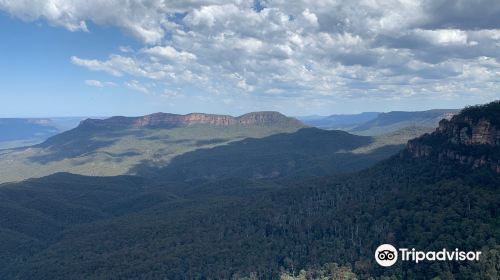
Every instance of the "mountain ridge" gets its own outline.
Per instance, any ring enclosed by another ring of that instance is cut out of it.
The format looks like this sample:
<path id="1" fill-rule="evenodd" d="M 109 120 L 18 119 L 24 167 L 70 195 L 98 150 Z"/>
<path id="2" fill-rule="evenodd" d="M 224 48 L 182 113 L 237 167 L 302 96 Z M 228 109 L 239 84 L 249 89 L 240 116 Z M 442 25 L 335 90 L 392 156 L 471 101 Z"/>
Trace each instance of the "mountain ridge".
<path id="1" fill-rule="evenodd" d="M 456 109 L 431 109 L 423 111 L 401 111 L 379 112 L 365 112 L 357 114 L 344 114 L 325 116 L 305 116 L 297 118 L 307 125 L 325 129 L 338 129 L 350 132 L 358 135 L 375 136 L 394 132 L 405 127 L 434 128 L 438 125 L 439 121 L 444 118 L 449 119 L 460 110 Z"/>
<path id="2" fill-rule="evenodd" d="M 80 126 L 87 127 L 105 127 L 109 128 L 117 127 L 142 128 L 147 127 L 151 128 L 158 127 L 167 127 L 169 128 L 195 125 L 199 124 L 206 125 L 224 126 L 239 125 L 270 125 L 274 124 L 295 125 L 303 125 L 300 121 L 277 112 L 273 111 L 262 111 L 258 112 L 252 112 L 236 117 L 228 115 L 224 115 L 200 113 L 190 113 L 184 115 L 160 112 L 137 117 L 129 117 L 117 116 L 106 119 L 87 119 L 81 122 Z"/>
<path id="3" fill-rule="evenodd" d="M 160 113 L 138 117 L 113 117 L 106 119 L 89 119 L 82 121 L 78 127 L 53 136 L 38 145 L 8 150 L 3 150 L 0 154 L 0 182 L 16 181 L 32 177 L 39 177 L 62 171 L 85 175 L 111 176 L 128 174 L 130 168 L 144 161 L 153 162 L 157 165 L 166 165 L 173 158 L 183 153 L 204 147 L 209 148 L 248 138 L 260 138 L 279 133 L 292 133 L 306 126 L 297 120 L 276 112 L 265 111 L 250 113 L 237 117 L 197 113 L 182 115 Z"/>
<path id="4" fill-rule="evenodd" d="M 433 128 L 437 126 L 440 120 L 445 119 L 449 119 L 460 110 L 457 109 L 431 109 L 433 110 L 419 111 L 393 111 L 379 114 L 376 118 L 352 128 L 349 131 L 353 133 L 358 133 L 362 135 L 377 135 L 393 131 L 401 128 L 410 126 L 419 127 L 431 127 Z"/>

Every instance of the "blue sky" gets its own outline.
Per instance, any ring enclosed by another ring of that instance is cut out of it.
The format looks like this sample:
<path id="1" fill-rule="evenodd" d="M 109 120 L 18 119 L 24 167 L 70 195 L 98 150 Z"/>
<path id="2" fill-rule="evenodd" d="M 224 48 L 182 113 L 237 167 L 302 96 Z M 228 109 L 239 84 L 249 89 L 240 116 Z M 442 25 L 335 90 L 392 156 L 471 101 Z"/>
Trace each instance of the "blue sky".
<path id="1" fill-rule="evenodd" d="M 0 0 L 0 117 L 102 116 L 119 115 L 142 115 L 160 111 L 178 113 L 201 112 L 238 115 L 249 111 L 276 110 L 291 115 L 354 113 L 365 111 L 420 110 L 435 108 L 457 108 L 470 104 L 484 103 L 500 98 L 500 5 L 498 1 L 380 1 L 360 1 L 356 3 L 329 1 L 297 1 L 293 6 L 284 1 L 217 1 L 129 1 L 22 1 Z"/>
<path id="2" fill-rule="evenodd" d="M 0 87 L 0 103 L 2 107 L 1 117 L 90 116 L 128 115 L 146 114 L 156 110 L 162 110 L 161 105 L 152 98 L 123 86 L 119 86 L 122 80 L 101 72 L 92 72 L 71 63 L 70 58 L 75 55 L 85 57 L 106 58 L 110 52 L 118 51 L 120 46 L 139 46 L 139 41 L 114 27 L 106 27 L 92 26 L 92 32 L 71 32 L 65 29 L 51 26 L 44 20 L 33 22 L 25 22 L 2 13 L 0 17 L 0 36 L 2 40 L 0 47 L 0 73 L 2 80 Z M 117 85 L 100 88 L 87 85 L 86 80 L 105 80 Z"/>

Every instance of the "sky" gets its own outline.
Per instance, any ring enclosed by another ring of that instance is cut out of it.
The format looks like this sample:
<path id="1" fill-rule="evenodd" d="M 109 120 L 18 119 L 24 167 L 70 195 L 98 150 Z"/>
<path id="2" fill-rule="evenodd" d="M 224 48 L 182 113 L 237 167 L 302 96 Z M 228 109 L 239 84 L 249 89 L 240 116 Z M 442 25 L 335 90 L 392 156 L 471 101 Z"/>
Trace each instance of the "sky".
<path id="1" fill-rule="evenodd" d="M 437 108 L 459 108 L 500 99 L 500 1 L 434 0 L 362 0 L 358 1 L 312 0 L 235 0 L 148 0 L 127 1 L 115 0 L 0 0 L 0 117 L 110 116 L 115 115 L 137 116 L 157 112 L 185 113 L 198 112 L 238 115 L 251 111 L 272 110 L 291 115 L 321 115 L 400 110 L 413 111 Z"/>

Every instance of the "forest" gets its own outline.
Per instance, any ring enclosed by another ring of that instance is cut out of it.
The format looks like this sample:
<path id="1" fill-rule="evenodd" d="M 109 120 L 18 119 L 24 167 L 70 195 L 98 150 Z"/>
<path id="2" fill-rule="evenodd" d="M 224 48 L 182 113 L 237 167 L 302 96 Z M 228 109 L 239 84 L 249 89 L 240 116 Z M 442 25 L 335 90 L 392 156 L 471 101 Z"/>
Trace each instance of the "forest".
<path id="1" fill-rule="evenodd" d="M 500 259 L 500 222 L 498 218 L 500 206 L 500 175 L 486 166 L 477 168 L 451 160 L 445 161 L 430 157 L 414 157 L 407 149 L 366 169 L 352 173 L 316 176 L 294 176 L 257 178 L 243 175 L 259 169 L 261 159 L 249 141 L 248 158 L 243 151 L 240 155 L 249 168 L 242 174 L 237 163 L 233 173 L 229 164 L 222 164 L 223 170 L 214 177 L 198 176 L 185 172 L 185 165 L 179 163 L 153 172 L 154 176 L 91 177 L 62 173 L 16 183 L 3 184 L 0 188 L 0 208 L 1 260 L 0 278 L 33 279 L 159 279 L 318 279 L 319 275 L 328 279 L 478 279 L 498 279 Z M 398 262 L 388 269 L 376 264 L 373 255 L 375 248 L 384 243 L 421 250 L 455 249 L 482 251 L 480 262 Z M 198 167 L 209 163 L 217 151 L 230 154 L 231 148 L 202 151 Z M 448 148 L 444 142 L 433 145 L 435 149 Z M 486 113 L 481 119 L 489 119 Z M 187 162 L 194 160 L 188 155 Z"/>

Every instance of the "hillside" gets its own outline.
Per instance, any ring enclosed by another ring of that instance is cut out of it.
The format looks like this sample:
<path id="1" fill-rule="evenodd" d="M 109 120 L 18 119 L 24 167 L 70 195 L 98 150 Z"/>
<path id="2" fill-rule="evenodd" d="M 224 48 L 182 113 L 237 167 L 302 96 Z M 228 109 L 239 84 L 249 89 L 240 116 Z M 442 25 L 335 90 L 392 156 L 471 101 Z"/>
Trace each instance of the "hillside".
<path id="1" fill-rule="evenodd" d="M 287 133 L 296 131 L 305 126 L 298 121 L 275 112 L 256 112 L 237 117 L 202 114 L 179 115 L 159 113 L 141 117 L 114 117 L 106 119 L 88 119 L 82 122 L 78 127 L 54 136 L 40 144 L 29 147 L 0 151 L 0 182 L 15 181 L 27 178 L 44 176 L 58 172 L 68 172 L 79 174 L 97 176 L 109 176 L 127 174 L 132 167 L 144 161 L 153 162 L 157 166 L 164 166 L 175 156 L 204 147 L 213 147 L 249 137 L 259 138 L 278 133 Z"/>
<path id="2" fill-rule="evenodd" d="M 227 163 L 220 172 L 236 176 L 183 181 L 169 175 L 168 166 L 162 170 L 163 177 L 146 178 L 126 176 L 104 178 L 62 174 L 16 183 L 0 185 L 0 232 L 2 236 L 0 278 L 33 279 L 101 278 L 106 279 L 157 278 L 180 279 L 186 278 L 237 279 L 250 275 L 265 279 L 276 279 L 284 271 L 297 275 L 300 269 L 316 270 L 329 268 L 351 277 L 355 274 L 361 279 L 499 279 L 498 267 L 500 256 L 500 231 L 498 220 L 500 205 L 500 176 L 488 165 L 470 165 L 452 160 L 441 160 L 439 156 L 415 156 L 413 143 L 423 142 L 432 150 L 458 152 L 481 143 L 496 153 L 499 147 L 489 133 L 498 130 L 496 120 L 491 119 L 499 112 L 495 104 L 464 111 L 450 120 L 445 127 L 461 127 L 464 119 L 471 131 L 484 131 L 482 123 L 489 122 L 487 137 L 463 138 L 466 146 L 454 146 L 455 130 L 439 129 L 431 135 L 437 137 L 427 142 L 427 134 L 410 142 L 402 152 L 370 168 L 353 174 L 288 180 L 244 178 L 236 161 L 233 171 Z M 398 262 L 392 268 L 381 268 L 373 259 L 374 249 L 382 243 L 390 243 L 400 247 L 434 250 L 459 248 L 465 250 L 481 250 L 483 254 L 480 262 L 425 262 L 417 264 Z M 212 161 L 213 154 L 201 152 L 197 157 L 203 164 L 210 163 L 215 172 L 219 165 Z M 362 144 L 366 138 L 339 134 L 354 146 Z M 305 142 L 304 149 L 314 151 L 309 145 L 325 145 L 318 142 Z M 486 157 L 490 154 L 477 154 L 486 150 L 474 150 L 475 156 Z M 315 130 L 302 130 L 296 133 L 323 133 Z M 259 146 L 248 142 L 253 154 Z M 229 162 L 233 161 L 230 148 L 226 151 Z M 293 147 L 293 142 L 285 142 L 284 146 Z M 468 145 L 467 139 L 477 139 Z"/>
<path id="3" fill-rule="evenodd" d="M 132 173 L 150 177 L 154 176 L 185 181 L 197 179 L 211 179 L 225 177 L 264 179 L 303 176 L 320 176 L 357 171 L 370 166 L 398 152 L 403 148 L 397 143 L 379 143 L 377 139 L 370 137 L 353 135 L 343 131 L 335 130 L 323 130 L 315 128 L 303 128 L 294 133 L 278 134 L 258 139 L 250 138 L 239 141 L 235 141 L 226 145 L 205 149 L 200 149 L 175 157 L 166 168 L 154 169 L 154 163 L 144 162 L 136 167 Z M 361 150 L 365 151 L 357 153 L 352 152 Z"/>
<path id="4" fill-rule="evenodd" d="M 326 116 L 309 116 L 299 117 L 297 118 L 307 125 L 308 125 L 324 129 L 331 129 L 348 130 L 356 126 L 372 120 L 376 118 L 380 113 L 376 112 L 364 112 L 359 114 L 341 114 Z"/>
<path id="5" fill-rule="evenodd" d="M 407 151 L 411 156 L 419 158 L 432 158 L 440 162 L 451 161 L 476 168 L 486 167 L 500 174 L 500 102 L 494 102 L 483 106 L 475 106 L 464 109 L 460 114 L 455 116 L 450 120 L 443 119 L 440 123 L 436 131 L 430 134 L 426 134 L 409 142 Z"/>
<path id="6" fill-rule="evenodd" d="M 356 126 L 349 130 L 350 132 L 362 135 L 378 135 L 394 131 L 406 127 L 427 127 L 433 128 L 437 126 L 440 120 L 450 118 L 460 110 L 449 109 L 449 110 L 439 109 L 423 111 L 412 112 L 397 111 L 382 113 L 372 120 Z"/>
<path id="7" fill-rule="evenodd" d="M 452 109 L 436 109 L 435 110 L 408 112 L 410 111 L 394 111 L 386 113 L 368 112 L 357 114 L 322 116 L 298 117 L 307 125 L 324 129 L 338 129 L 359 135 L 376 136 L 393 133 L 399 130 L 411 128 L 426 129 L 434 129 L 442 119 L 449 119 L 460 110 Z"/>
<path id="8" fill-rule="evenodd" d="M 314 128 L 307 128 L 296 120 L 274 112 L 249 113 L 239 117 L 198 114 L 178 115 L 160 113 L 142 117 L 114 117 L 107 119 L 89 119 L 84 121 L 76 128 L 53 137 L 38 145 L 26 148 L 0 151 L 0 182 L 16 181 L 32 177 L 40 177 L 59 172 L 69 172 L 82 175 L 105 176 L 142 174 L 150 177 L 152 173 L 161 174 L 165 169 L 179 177 L 183 174 L 184 180 L 195 177 L 218 177 L 231 169 L 226 175 L 241 176 L 251 178 L 265 178 L 310 175 L 322 175 L 356 171 L 367 167 L 400 151 L 410 136 L 415 134 L 410 132 L 404 137 L 399 134 L 370 137 L 353 135 L 340 131 L 327 131 Z M 170 164 L 174 167 L 166 169 Z"/>

